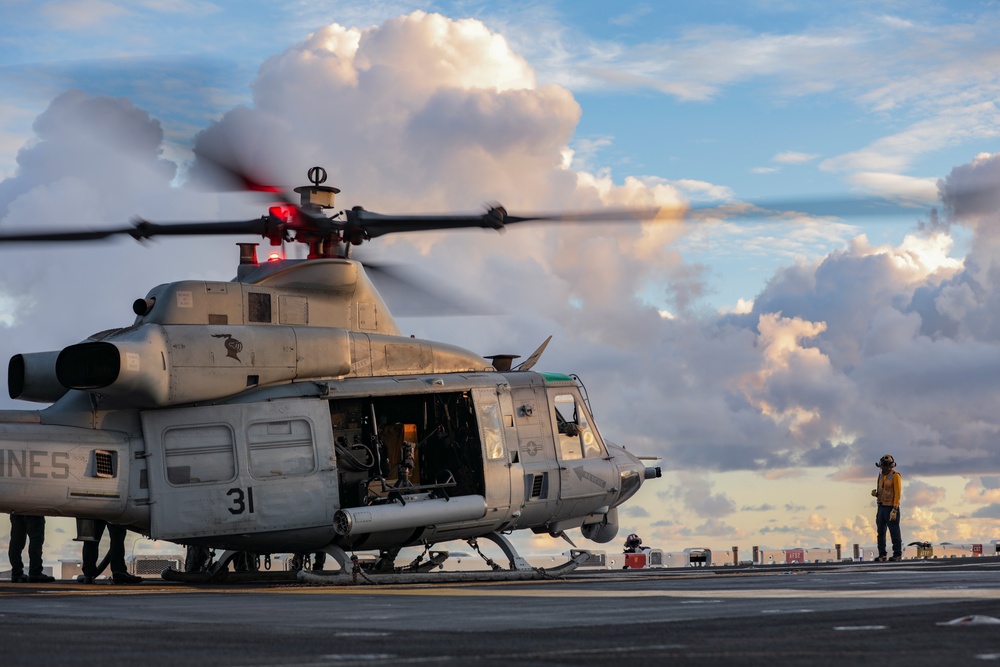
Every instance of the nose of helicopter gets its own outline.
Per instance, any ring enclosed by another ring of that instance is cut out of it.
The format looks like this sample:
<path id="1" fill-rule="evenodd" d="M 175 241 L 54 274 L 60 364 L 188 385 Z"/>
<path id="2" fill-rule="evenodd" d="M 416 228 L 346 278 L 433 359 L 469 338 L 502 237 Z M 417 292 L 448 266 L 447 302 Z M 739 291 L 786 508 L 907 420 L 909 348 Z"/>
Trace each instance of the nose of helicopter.
<path id="1" fill-rule="evenodd" d="M 657 466 L 653 467 L 645 465 L 643 461 L 620 446 L 612 443 L 606 443 L 618 470 L 619 478 L 619 495 L 613 505 L 618 506 L 633 496 L 639 489 L 644 480 L 662 477 L 661 467 Z"/>

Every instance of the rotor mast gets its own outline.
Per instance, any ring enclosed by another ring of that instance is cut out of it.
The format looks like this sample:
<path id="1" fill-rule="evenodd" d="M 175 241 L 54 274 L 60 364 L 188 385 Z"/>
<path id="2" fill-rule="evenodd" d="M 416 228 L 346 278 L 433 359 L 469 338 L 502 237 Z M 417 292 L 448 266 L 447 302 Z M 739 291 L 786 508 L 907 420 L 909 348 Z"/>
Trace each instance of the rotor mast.
<path id="1" fill-rule="evenodd" d="M 328 178 L 327 171 L 322 167 L 316 166 L 309 169 L 307 175 L 312 185 L 295 187 L 294 191 L 300 195 L 300 209 L 306 213 L 319 214 L 324 210 L 334 208 L 335 195 L 341 191 L 335 187 L 322 185 Z M 347 257 L 348 253 L 348 246 L 339 234 L 326 235 L 322 234 L 311 234 L 304 230 L 299 230 L 296 234 L 295 240 L 306 243 L 309 248 L 307 259 Z M 344 242 L 344 249 L 339 248 Z"/>

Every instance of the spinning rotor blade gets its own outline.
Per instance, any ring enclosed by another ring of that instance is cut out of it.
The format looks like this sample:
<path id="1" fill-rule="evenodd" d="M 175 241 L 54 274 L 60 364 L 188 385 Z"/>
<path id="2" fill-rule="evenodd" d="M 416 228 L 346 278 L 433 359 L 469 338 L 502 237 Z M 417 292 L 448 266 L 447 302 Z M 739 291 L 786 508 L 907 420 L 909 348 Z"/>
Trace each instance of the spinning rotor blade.
<path id="1" fill-rule="evenodd" d="M 133 231 L 134 227 L 118 229 L 95 231 L 59 231 L 17 234 L 0 236 L 0 243 L 7 242 L 65 242 L 99 240 L 106 239 L 112 236 Z"/>
<path id="2" fill-rule="evenodd" d="M 853 198 L 824 198 L 789 200 L 759 201 L 755 202 L 737 201 L 725 203 L 693 206 L 683 213 L 681 217 L 699 219 L 711 216 L 748 220 L 768 218 L 777 219 L 793 217 L 799 215 L 845 218 L 894 216 L 899 215 L 914 215 L 932 207 L 928 203 L 897 201 L 873 196 Z"/>
<path id="3" fill-rule="evenodd" d="M 522 222 L 540 222 L 544 223 L 557 222 L 571 223 L 580 222 L 634 222 L 660 220 L 683 219 L 685 210 L 680 209 L 664 208 L 625 209 L 625 208 L 556 213 L 545 213 L 521 216 L 506 216 L 505 223 L 510 224 Z"/>
<path id="4" fill-rule="evenodd" d="M 220 192 L 256 192 L 279 196 L 283 200 L 290 203 L 290 199 L 279 186 L 271 185 L 238 169 L 229 167 L 204 156 L 196 151 L 197 158 L 201 161 L 192 173 L 192 177 L 199 188 Z"/>
<path id="5" fill-rule="evenodd" d="M 266 194 L 271 202 L 277 202 L 279 206 L 271 208 L 267 230 L 262 232 L 252 231 L 270 239 L 273 243 L 279 240 L 297 240 L 307 243 L 318 240 L 340 238 L 344 226 L 343 222 L 335 222 L 315 208 L 301 206 L 298 202 L 300 198 L 287 189 L 273 184 L 270 178 L 266 180 L 242 165 L 240 160 L 232 153 L 233 141 L 225 141 L 216 151 L 228 152 L 225 156 L 213 154 L 208 150 L 195 148 L 196 160 L 191 172 L 191 179 L 204 187 L 218 191 L 240 191 Z M 297 232 L 295 237 L 289 236 L 285 230 Z"/>
<path id="6" fill-rule="evenodd" d="M 663 217 L 666 210 L 672 217 L 681 218 L 683 214 L 673 214 L 667 209 L 610 209 L 588 212 L 576 212 L 522 216 L 511 216 L 501 205 L 493 205 L 485 213 L 477 215 L 385 215 L 357 208 L 347 212 L 347 220 L 344 224 L 345 237 L 370 239 L 392 233 L 475 228 L 502 230 L 508 224 L 528 222 L 621 222 L 651 220 Z"/>
<path id="7" fill-rule="evenodd" d="M 486 213 L 478 215 L 387 215 L 371 212 L 359 207 L 347 211 L 347 221 L 343 223 L 345 237 L 351 239 L 363 238 L 370 239 L 392 233 L 470 228 L 503 229 L 507 213 L 502 207 L 496 206 L 489 209 Z"/>
<path id="8" fill-rule="evenodd" d="M 271 219 L 263 217 L 254 220 L 209 222 L 171 223 L 164 224 L 154 223 L 139 218 L 133 219 L 133 226 L 105 230 L 79 231 L 64 230 L 56 231 L 0 235 L 0 243 L 11 242 L 61 242 L 103 240 L 120 235 L 127 235 L 139 241 L 156 236 L 202 235 L 253 235 L 269 236 L 269 232 L 276 229 Z"/>
<path id="9" fill-rule="evenodd" d="M 202 189 L 225 192 L 253 192 L 271 195 L 270 200 L 278 200 L 287 205 L 297 206 L 296 201 L 291 193 L 280 186 L 275 185 L 271 179 L 264 178 L 260 171 L 250 169 L 245 160 L 239 158 L 235 152 L 240 142 L 234 137 L 215 137 L 215 140 L 209 140 L 206 145 L 196 145 L 194 152 L 196 159 L 189 173 L 189 182 Z M 220 129 L 216 125 L 211 132 L 216 132 Z"/>
<path id="10" fill-rule="evenodd" d="M 681 205 L 657 208 L 624 208 L 579 212 L 554 213 L 520 216 L 505 216 L 505 224 L 520 222 L 637 222 L 699 221 L 712 217 L 747 220 L 770 219 L 786 219 L 802 215 L 845 218 L 870 216 L 875 217 L 894 215 L 913 215 L 928 209 L 930 205 L 923 203 L 901 202 L 873 196 L 854 198 L 826 198 L 748 202 L 736 201 L 708 204 Z"/>
<path id="11" fill-rule="evenodd" d="M 133 220 L 135 226 L 128 234 L 137 240 L 158 236 L 201 235 L 231 235 L 235 234 L 244 235 L 251 234 L 265 236 L 269 236 L 269 232 L 276 231 L 276 225 L 267 217 L 262 217 L 257 219 L 238 221 L 171 223 L 155 223 L 137 218 Z"/>
<path id="12" fill-rule="evenodd" d="M 781 220 L 799 216 L 854 217 L 917 214 L 928 206 L 895 202 L 875 197 L 850 199 L 826 199 L 759 202 L 736 202 L 706 205 L 651 208 L 614 208 L 602 210 L 511 215 L 501 205 L 493 205 L 485 213 L 477 215 L 387 215 L 371 212 L 359 207 L 347 212 L 347 220 L 344 224 L 344 236 L 348 239 L 365 240 L 392 233 L 478 228 L 501 230 L 508 225 L 518 223 L 607 223 L 697 221 L 713 218 L 756 220 L 768 218 Z"/>
<path id="13" fill-rule="evenodd" d="M 375 263 L 359 259 L 381 295 L 386 301 L 393 315 L 400 317 L 432 317 L 478 315 L 489 315 L 498 314 L 498 310 L 470 296 L 461 294 L 452 286 L 448 286 L 439 280 L 436 281 L 429 276 L 413 267 L 401 264 Z"/>

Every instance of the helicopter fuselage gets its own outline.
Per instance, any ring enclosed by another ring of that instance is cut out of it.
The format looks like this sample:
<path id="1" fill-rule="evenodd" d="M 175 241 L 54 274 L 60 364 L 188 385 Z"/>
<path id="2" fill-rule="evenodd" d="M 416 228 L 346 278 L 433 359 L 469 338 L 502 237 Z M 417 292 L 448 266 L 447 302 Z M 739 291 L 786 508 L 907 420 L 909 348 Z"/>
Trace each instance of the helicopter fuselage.
<path id="1" fill-rule="evenodd" d="M 606 543 L 617 532 L 616 507 L 633 495 L 649 472 L 635 456 L 602 440 L 573 377 L 529 372 L 481 372 L 293 383 L 253 391 L 221 404 L 122 411 L 104 416 L 102 429 L 52 424 L 74 399 L 87 399 L 80 390 L 46 411 L 0 413 L 0 511 L 101 519 L 126 525 L 155 539 L 256 552 L 304 552 L 335 544 L 344 549 L 376 549 L 460 539 L 524 528 L 556 534 L 570 528 L 583 528 L 588 537 Z"/>
<path id="2" fill-rule="evenodd" d="M 241 264 L 233 282 L 183 281 L 158 286 L 132 306 L 137 317 L 131 326 L 101 332 L 63 350 L 14 355 L 7 370 L 10 397 L 53 404 L 40 411 L 0 411 L 0 511 L 106 520 L 156 538 L 183 544 L 261 553 L 367 549 L 394 550 L 404 546 L 492 536 L 522 528 L 556 536 L 578 527 L 588 539 L 606 543 L 617 534 L 617 506 L 635 494 L 644 479 L 660 475 L 630 453 L 603 440 L 590 415 L 585 393 L 576 377 L 519 370 L 502 371 L 478 354 L 452 345 L 402 336 L 360 263 L 344 258 Z"/>

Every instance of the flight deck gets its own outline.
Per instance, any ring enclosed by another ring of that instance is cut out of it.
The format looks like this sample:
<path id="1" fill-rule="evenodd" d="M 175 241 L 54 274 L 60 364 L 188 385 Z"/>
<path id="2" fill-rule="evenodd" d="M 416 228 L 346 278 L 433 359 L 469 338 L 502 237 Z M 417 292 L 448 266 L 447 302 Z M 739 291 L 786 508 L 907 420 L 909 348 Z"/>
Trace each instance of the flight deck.
<path id="1" fill-rule="evenodd" d="M 137 586 L 87 585 L 65 582 L 41 585 L 0 583 L 0 625 L 5 665 L 99 664 L 106 665 L 350 665 L 461 664 L 504 665 L 686 664 L 809 665 L 886 664 L 912 665 L 1000 661 L 1000 557 L 898 562 L 581 572 L 560 578 L 521 582 L 486 582 L 395 585 L 363 582 L 356 586 L 278 585 L 191 585 L 151 580 Z"/>

